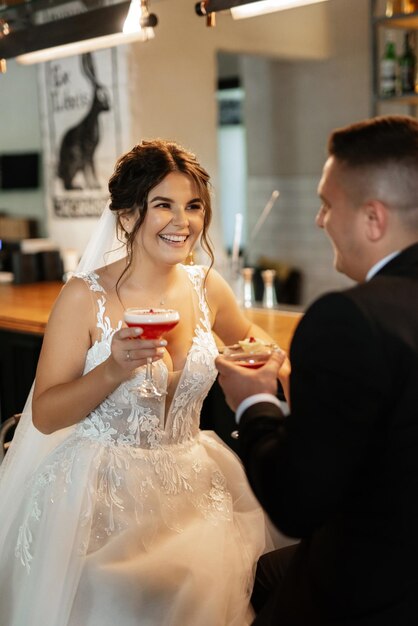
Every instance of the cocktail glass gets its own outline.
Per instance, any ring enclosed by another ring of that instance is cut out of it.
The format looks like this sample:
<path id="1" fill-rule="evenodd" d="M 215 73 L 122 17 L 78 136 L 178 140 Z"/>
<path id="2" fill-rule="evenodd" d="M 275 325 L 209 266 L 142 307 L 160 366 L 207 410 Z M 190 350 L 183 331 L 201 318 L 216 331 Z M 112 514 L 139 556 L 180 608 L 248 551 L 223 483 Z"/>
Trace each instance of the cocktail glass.
<path id="1" fill-rule="evenodd" d="M 253 351 L 247 346 L 245 350 L 238 344 L 232 344 L 234 345 L 224 346 L 220 349 L 220 352 L 224 358 L 240 366 L 253 369 L 259 368 L 265 364 L 270 357 L 274 350 L 278 349 L 277 344 L 266 344 Z"/>
<path id="2" fill-rule="evenodd" d="M 124 320 L 129 327 L 140 327 L 143 331 L 139 338 L 145 340 L 151 340 L 160 339 L 166 333 L 173 329 L 179 321 L 180 317 L 178 311 L 172 309 L 133 308 L 127 308 L 124 312 Z M 142 383 L 134 390 L 142 397 L 149 397 L 160 398 L 167 392 L 158 390 L 153 381 L 152 368 L 152 358 L 147 356 L 146 370 L 145 377 Z"/>

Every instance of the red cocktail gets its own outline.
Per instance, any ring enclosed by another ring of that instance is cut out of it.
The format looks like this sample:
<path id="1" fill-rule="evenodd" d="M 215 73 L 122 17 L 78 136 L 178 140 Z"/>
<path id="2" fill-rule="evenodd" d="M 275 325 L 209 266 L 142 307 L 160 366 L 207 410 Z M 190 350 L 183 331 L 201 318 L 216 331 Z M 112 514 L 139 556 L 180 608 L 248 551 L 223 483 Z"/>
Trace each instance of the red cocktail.
<path id="1" fill-rule="evenodd" d="M 173 329 L 179 321 L 180 317 L 178 311 L 171 309 L 153 309 L 129 308 L 124 311 L 124 320 L 129 327 L 140 327 L 143 331 L 139 338 L 145 340 L 151 340 L 160 339 L 166 333 Z M 146 372 L 144 380 L 137 391 L 142 397 L 160 397 L 166 394 L 166 391 L 159 391 L 154 384 L 152 377 L 152 358 L 148 356 Z"/>
<path id="2" fill-rule="evenodd" d="M 252 369 L 257 369 L 263 366 L 266 362 L 269 357 L 269 356 L 266 357 L 262 359 L 264 360 L 259 360 L 257 361 L 253 359 L 244 360 L 240 359 L 234 360 L 235 364 L 240 365 L 240 366 Z"/>
<path id="3" fill-rule="evenodd" d="M 179 321 L 180 317 L 178 311 L 167 309 L 141 309 L 131 308 L 124 311 L 124 320 L 129 327 L 141 327 L 143 331 L 139 338 L 149 340 L 161 338 L 163 334 L 167 333 L 175 327 Z"/>

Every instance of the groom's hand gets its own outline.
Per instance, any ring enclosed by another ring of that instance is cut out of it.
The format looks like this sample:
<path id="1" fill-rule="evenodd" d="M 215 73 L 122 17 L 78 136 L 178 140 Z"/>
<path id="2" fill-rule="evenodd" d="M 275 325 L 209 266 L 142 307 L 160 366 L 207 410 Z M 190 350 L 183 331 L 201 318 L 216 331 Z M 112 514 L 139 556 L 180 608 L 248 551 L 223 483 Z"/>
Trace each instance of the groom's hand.
<path id="1" fill-rule="evenodd" d="M 234 364 L 220 356 L 216 358 L 215 364 L 219 372 L 219 383 L 224 392 L 227 403 L 231 409 L 235 411 L 238 406 L 245 398 L 258 393 L 269 393 L 273 395 L 277 395 L 277 380 L 279 370 L 286 358 L 286 354 L 283 351 L 273 352 L 266 364 L 256 370 L 247 368 Z"/>

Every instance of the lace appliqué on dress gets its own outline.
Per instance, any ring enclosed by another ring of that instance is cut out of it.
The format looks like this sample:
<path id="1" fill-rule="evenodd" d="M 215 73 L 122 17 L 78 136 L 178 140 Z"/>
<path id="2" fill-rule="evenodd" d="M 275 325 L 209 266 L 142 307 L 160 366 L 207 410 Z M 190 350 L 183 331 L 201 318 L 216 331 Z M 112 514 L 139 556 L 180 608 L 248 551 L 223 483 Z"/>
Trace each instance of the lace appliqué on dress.
<path id="1" fill-rule="evenodd" d="M 188 441 L 197 435 L 201 407 L 204 399 L 209 391 L 217 375 L 214 360 L 218 353 L 212 334 L 209 316 L 209 311 L 202 286 L 205 275 L 204 267 L 199 266 L 184 266 L 189 278 L 198 297 L 199 309 L 202 314 L 195 329 L 192 346 L 175 396 L 172 402 L 172 438 L 181 441 Z"/>
<path id="2" fill-rule="evenodd" d="M 99 292 L 106 293 L 104 288 L 100 285 L 98 281 L 99 277 L 97 273 L 92 271 L 90 272 L 83 272 L 77 273 L 72 276 L 75 278 L 80 278 L 85 281 L 88 285 L 90 290 L 95 292 Z"/>
<path id="3" fill-rule="evenodd" d="M 27 492 L 31 494 L 27 513 L 19 529 L 17 542 L 15 548 L 15 555 L 26 569 L 29 574 L 30 570 L 30 564 L 33 557 L 30 550 L 33 540 L 33 533 L 30 527 L 35 523 L 39 523 L 43 512 L 43 508 L 41 504 L 42 496 L 47 492 L 48 488 L 50 492 L 48 501 L 48 506 L 54 505 L 55 499 L 61 497 L 62 493 L 66 491 L 65 486 L 72 482 L 71 474 L 74 461 L 76 457 L 76 449 L 73 447 L 65 446 L 63 453 L 51 463 L 46 466 L 43 471 L 35 475 L 28 487 Z M 63 488 L 57 489 L 57 473 L 61 472 Z"/>
<path id="4" fill-rule="evenodd" d="M 197 500 L 197 505 L 207 519 L 211 519 L 215 521 L 220 519 L 225 520 L 232 520 L 233 507 L 231 494 L 227 489 L 226 479 L 220 471 L 217 470 L 212 473 L 211 488 L 209 492 L 203 495 Z"/>

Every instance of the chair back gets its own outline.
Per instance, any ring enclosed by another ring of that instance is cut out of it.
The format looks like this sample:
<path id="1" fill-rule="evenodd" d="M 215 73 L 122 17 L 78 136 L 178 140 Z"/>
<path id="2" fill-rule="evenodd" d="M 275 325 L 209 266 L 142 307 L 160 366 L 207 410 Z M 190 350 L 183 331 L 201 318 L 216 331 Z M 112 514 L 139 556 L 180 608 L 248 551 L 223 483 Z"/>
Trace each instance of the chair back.
<path id="1" fill-rule="evenodd" d="M 10 417 L 3 422 L 0 426 L 0 463 L 2 462 L 9 446 L 14 433 L 14 429 L 18 423 L 21 416 L 21 414 L 19 413 Z"/>

